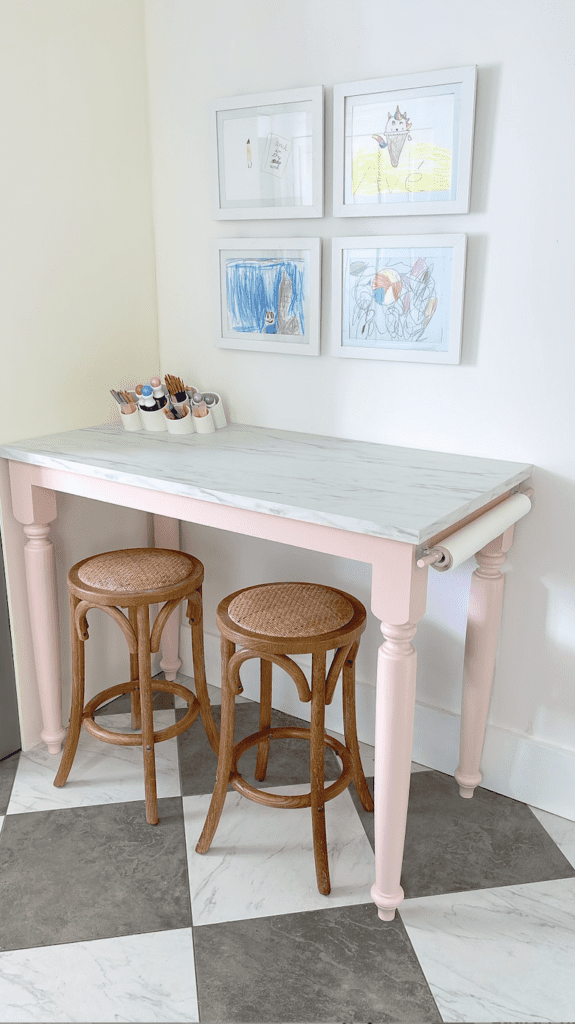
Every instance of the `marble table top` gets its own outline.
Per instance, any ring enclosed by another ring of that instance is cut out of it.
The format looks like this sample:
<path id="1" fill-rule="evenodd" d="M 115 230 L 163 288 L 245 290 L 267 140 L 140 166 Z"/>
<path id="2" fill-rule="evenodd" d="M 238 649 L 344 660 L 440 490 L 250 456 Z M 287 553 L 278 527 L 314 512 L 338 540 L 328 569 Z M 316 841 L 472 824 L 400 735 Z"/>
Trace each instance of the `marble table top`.
<path id="1" fill-rule="evenodd" d="M 530 477 L 532 467 L 527 464 L 398 447 L 232 423 L 210 435 L 195 434 L 179 437 L 167 433 L 125 432 L 120 425 L 106 424 L 0 445 L 0 455 L 5 458 L 231 506 L 419 545 Z"/>

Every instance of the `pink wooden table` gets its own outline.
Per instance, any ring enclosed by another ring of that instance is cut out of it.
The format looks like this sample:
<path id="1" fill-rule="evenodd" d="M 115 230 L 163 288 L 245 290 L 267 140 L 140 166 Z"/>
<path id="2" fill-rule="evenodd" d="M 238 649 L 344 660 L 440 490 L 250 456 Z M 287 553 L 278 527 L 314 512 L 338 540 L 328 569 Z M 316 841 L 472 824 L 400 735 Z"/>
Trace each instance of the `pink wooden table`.
<path id="1" fill-rule="evenodd" d="M 384 639 L 378 654 L 376 713 L 375 792 L 376 879 L 371 894 L 382 920 L 391 920 L 404 895 L 400 883 L 410 778 L 416 675 L 416 654 L 412 642 L 426 606 L 428 567 L 416 565 L 427 549 L 508 499 L 531 474 L 530 465 L 415 450 L 233 424 L 211 435 L 126 434 L 118 427 L 88 428 L 1 446 L 0 456 L 9 461 L 12 509 L 28 540 L 24 552 L 39 697 L 43 720 L 42 737 L 51 752 L 58 754 L 63 738 L 56 591 L 50 524 L 57 516 L 56 493 L 63 492 L 153 513 L 157 546 L 178 547 L 179 519 L 372 564 L 371 609 L 380 621 Z M 462 797 L 470 797 L 481 780 L 480 767 L 502 607 L 504 578 L 501 569 L 513 538 L 512 525 L 476 552 L 478 566 L 472 578 L 465 652 L 459 765 L 455 773 Z M 171 679 L 178 670 L 178 622 L 174 615 L 162 649 L 162 668 Z"/>

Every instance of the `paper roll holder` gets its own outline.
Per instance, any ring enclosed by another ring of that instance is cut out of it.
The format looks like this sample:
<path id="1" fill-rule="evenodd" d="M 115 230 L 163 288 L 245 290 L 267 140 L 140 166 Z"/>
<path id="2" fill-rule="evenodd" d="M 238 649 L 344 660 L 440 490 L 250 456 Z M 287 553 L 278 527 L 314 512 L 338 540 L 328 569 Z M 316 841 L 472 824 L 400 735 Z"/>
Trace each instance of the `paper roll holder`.
<path id="1" fill-rule="evenodd" d="M 446 571 L 452 567 L 453 563 L 449 552 L 444 548 L 439 545 L 429 548 L 423 547 L 416 552 L 418 556 L 416 563 L 419 568 L 423 568 L 430 565 L 438 571 Z M 522 491 L 516 490 L 512 494 L 523 494 L 529 498 L 534 494 L 534 489 L 530 487 Z M 452 538 L 446 538 L 447 541 Z"/>

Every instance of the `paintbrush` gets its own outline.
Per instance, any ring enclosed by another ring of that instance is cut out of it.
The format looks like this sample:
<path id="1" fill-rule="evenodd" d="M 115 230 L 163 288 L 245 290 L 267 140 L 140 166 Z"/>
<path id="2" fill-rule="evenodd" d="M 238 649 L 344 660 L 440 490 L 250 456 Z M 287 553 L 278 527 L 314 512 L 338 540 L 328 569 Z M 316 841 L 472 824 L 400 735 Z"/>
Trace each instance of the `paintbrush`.
<path id="1" fill-rule="evenodd" d="M 166 386 L 173 399 L 180 404 L 187 400 L 185 385 L 182 379 L 173 375 L 165 374 L 165 380 Z"/>
<path id="2" fill-rule="evenodd" d="M 127 404 L 127 399 L 123 396 L 122 392 L 115 391 L 114 389 L 110 389 L 110 392 L 116 401 L 120 406 Z M 131 401 L 131 399 L 128 400 Z"/>
<path id="3" fill-rule="evenodd" d="M 171 418 L 178 419 L 182 418 L 182 415 L 179 409 L 173 404 L 171 394 L 168 398 L 168 406 L 171 414 Z"/>

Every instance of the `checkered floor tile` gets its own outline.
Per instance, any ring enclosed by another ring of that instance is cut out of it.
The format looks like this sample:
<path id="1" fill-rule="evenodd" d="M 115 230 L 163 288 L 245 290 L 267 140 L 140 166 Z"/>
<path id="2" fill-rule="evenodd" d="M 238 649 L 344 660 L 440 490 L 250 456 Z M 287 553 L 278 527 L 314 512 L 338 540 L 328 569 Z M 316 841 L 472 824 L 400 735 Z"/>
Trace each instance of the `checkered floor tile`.
<path id="1" fill-rule="evenodd" d="M 198 720 L 185 734 L 156 748 L 160 823 L 154 828 L 145 822 L 141 750 L 103 744 L 84 731 L 68 783 L 58 791 L 52 784 L 58 761 L 41 747 L 0 761 L 0 1022 L 65 1022 L 287 1022 L 291 1024 L 407 1022 L 570 1022 L 575 1021 L 575 824 L 480 788 L 471 801 L 461 800 L 453 778 L 414 765 L 402 881 L 406 897 L 393 923 L 381 923 L 368 893 L 373 879 L 373 816 L 363 810 L 352 787 L 327 805 L 326 816 L 332 887 L 329 898 L 317 894 L 308 810 L 278 810 L 247 801 L 230 789 L 212 848 L 202 857 L 195 852 L 214 781 L 216 760 Z M 307 784 L 307 743 L 290 740 L 272 743 L 269 774 L 263 786 L 292 794 Z M 237 706 L 237 736 L 258 731 L 258 706 L 241 698 Z M 121 699 L 104 709 L 107 727 L 129 729 L 126 701 Z M 158 694 L 155 717 L 160 729 L 183 712 Z M 253 785 L 254 749 L 241 760 L 242 773 Z M 326 752 L 326 779 L 338 777 L 337 760 Z M 298 720 L 276 711 L 274 725 L 300 724 Z M 371 749 L 362 749 L 367 774 L 373 774 Z"/>

